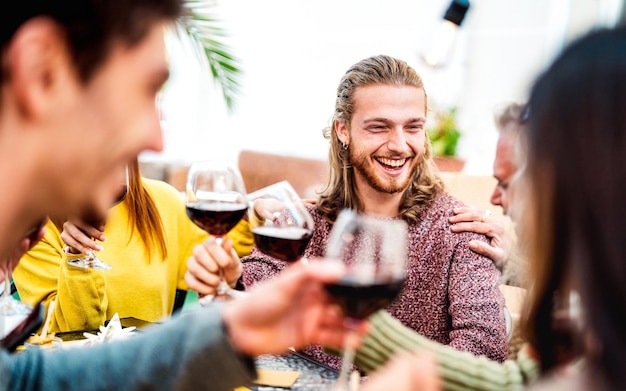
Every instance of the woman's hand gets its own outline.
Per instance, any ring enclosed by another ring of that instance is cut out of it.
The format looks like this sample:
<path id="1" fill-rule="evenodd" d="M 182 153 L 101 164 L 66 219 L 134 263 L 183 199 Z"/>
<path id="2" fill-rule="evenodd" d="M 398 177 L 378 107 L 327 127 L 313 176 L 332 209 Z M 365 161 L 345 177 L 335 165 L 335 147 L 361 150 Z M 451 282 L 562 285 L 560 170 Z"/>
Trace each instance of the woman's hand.
<path id="1" fill-rule="evenodd" d="M 64 222 L 61 237 L 64 243 L 68 246 L 71 253 L 81 253 L 86 254 L 93 251 L 100 251 L 104 248 L 95 240 L 102 242 L 106 241 L 106 237 L 104 234 L 104 224 L 97 227 L 91 225 L 79 219 L 72 219 Z"/>
<path id="2" fill-rule="evenodd" d="M 185 274 L 185 280 L 189 288 L 197 292 L 202 296 L 211 295 L 215 295 L 220 279 L 220 274 L 231 287 L 235 286 L 242 273 L 242 266 L 238 256 L 233 248 L 233 242 L 229 239 L 224 239 L 220 247 L 214 237 L 210 237 L 202 244 L 194 246 L 193 255 L 188 259 L 187 264 L 188 268 Z"/>
<path id="3" fill-rule="evenodd" d="M 250 294 L 244 298 L 227 302 L 223 310 L 224 322 L 228 327 L 231 343 L 240 351 L 250 355 L 285 352 L 290 347 L 299 348 L 312 343 L 334 346 L 343 346 L 349 329 L 349 322 L 343 317 L 339 308 L 325 288 L 325 284 L 337 281 L 346 273 L 342 265 L 331 265 L 321 262 L 306 264 L 298 262 L 287 268 L 274 278 L 255 285 Z M 367 330 L 367 322 L 362 322 L 358 330 L 359 334 L 354 342 L 358 345 Z"/>

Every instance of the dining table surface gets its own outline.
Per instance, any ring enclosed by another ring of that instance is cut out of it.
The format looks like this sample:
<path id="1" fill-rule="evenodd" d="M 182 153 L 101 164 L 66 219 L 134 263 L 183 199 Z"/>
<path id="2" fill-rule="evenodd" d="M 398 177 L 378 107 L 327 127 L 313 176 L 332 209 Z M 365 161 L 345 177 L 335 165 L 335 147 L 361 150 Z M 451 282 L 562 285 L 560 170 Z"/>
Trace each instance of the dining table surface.
<path id="1" fill-rule="evenodd" d="M 247 389 L 254 391 L 283 391 L 287 390 L 300 391 L 316 391 L 329 390 L 338 377 L 338 371 L 328 366 L 318 362 L 300 353 L 293 350 L 289 350 L 283 354 L 260 355 L 255 358 L 256 366 L 261 371 L 266 370 L 279 378 L 284 373 L 285 376 L 290 375 L 297 375 L 294 382 L 289 386 L 274 384 L 256 384 L 256 383 L 244 385 Z M 63 332 L 57 333 L 67 347 L 79 346 L 81 342 L 85 340 L 83 333 L 88 332 L 95 334 L 98 330 L 78 330 L 80 331 Z M 126 327 L 135 326 L 138 330 L 151 323 L 134 318 L 120 318 L 122 327 Z"/>
<path id="2" fill-rule="evenodd" d="M 265 385 L 248 385 L 247 387 L 254 391 L 282 391 L 286 390 L 303 391 L 315 391 L 330 390 L 331 386 L 337 379 L 338 375 L 338 371 L 325 365 L 311 359 L 299 353 L 291 351 L 282 355 L 261 355 L 255 359 L 257 368 L 281 371 L 296 371 L 299 373 L 294 384 L 288 388 Z"/>

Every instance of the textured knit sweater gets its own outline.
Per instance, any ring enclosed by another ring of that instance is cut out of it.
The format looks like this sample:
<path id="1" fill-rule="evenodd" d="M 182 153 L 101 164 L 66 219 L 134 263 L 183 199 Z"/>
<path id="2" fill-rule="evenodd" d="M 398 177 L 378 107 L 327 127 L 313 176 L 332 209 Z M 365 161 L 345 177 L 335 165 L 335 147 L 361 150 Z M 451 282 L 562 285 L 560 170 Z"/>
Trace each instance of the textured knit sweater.
<path id="1" fill-rule="evenodd" d="M 13 274 L 21 299 L 33 305 L 43 299 L 47 309 L 51 300 L 56 299 L 55 311 L 48 330 L 52 332 L 91 329 L 96 329 L 117 312 L 121 318 L 132 317 L 152 322 L 160 321 L 172 313 L 176 289 L 188 289 L 184 279 L 187 259 L 192 255 L 193 246 L 207 238 L 208 234 L 192 223 L 186 214 L 184 200 L 176 189 L 165 182 L 142 178 L 144 185 L 150 194 L 160 214 L 164 231 L 168 258 L 162 258 L 160 250 L 153 248 L 149 260 L 143 242 L 136 231 L 130 236 L 128 209 L 123 202 L 111 208 L 105 227 L 106 242 L 102 243 L 104 249 L 96 255 L 104 262 L 112 265 L 112 270 L 96 270 L 77 267 L 67 264 L 68 257 L 63 251 L 64 244 L 56 226 L 50 222 L 46 225 L 46 235 L 21 260 Z M 232 231 L 235 242 L 241 237 L 243 243 L 250 232 L 246 222 L 242 229 Z"/>
<path id="2" fill-rule="evenodd" d="M 454 208 L 463 204 L 446 193 L 442 193 L 423 212 L 418 222 L 409 224 L 407 272 L 405 286 L 395 301 L 386 310 L 405 325 L 430 339 L 455 348 L 501 362 L 507 358 L 507 343 L 505 319 L 503 313 L 504 299 L 498 287 L 500 274 L 490 259 L 473 252 L 468 248 L 468 242 L 474 239 L 486 241 L 486 236 L 473 233 L 452 233 L 448 219 Z M 243 258 L 243 281 L 246 288 L 279 272 L 288 264 L 263 254 L 255 246 L 250 256 Z M 314 219 L 315 225 L 313 236 L 304 254 L 308 258 L 323 257 L 331 226 L 312 205 L 309 209 Z M 321 347 L 313 346 L 304 350 L 317 360 L 336 368 L 340 367 L 340 359 L 323 351 Z"/>

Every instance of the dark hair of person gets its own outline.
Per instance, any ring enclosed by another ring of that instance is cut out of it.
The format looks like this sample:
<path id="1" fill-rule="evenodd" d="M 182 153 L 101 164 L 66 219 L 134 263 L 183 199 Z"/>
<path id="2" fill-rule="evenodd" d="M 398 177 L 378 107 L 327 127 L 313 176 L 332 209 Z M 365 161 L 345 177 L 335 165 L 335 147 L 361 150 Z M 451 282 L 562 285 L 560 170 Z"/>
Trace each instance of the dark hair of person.
<path id="1" fill-rule="evenodd" d="M 57 22 L 64 30 L 68 46 L 80 79 L 86 83 L 107 57 L 115 42 L 122 42 L 131 47 L 142 40 L 156 21 L 175 21 L 182 13 L 182 0 L 33 0 L 12 2 L 0 12 L 0 53 L 4 53 L 6 48 L 14 35 L 21 25 L 31 19 L 38 17 L 48 17 Z M 4 82 L 7 77 L 3 55 L 0 59 L 0 81 Z"/>
<path id="2" fill-rule="evenodd" d="M 579 291 L 583 306 L 583 319 L 590 336 L 586 341 L 585 354 L 596 389 L 622 390 L 626 382 L 626 323 L 623 319 L 626 310 L 626 30 L 622 28 L 595 31 L 572 43 L 538 79 L 532 88 L 529 101 L 529 125 L 525 132 L 527 160 L 526 175 L 529 180 L 528 228 L 531 236 L 531 257 L 535 266 L 534 285 L 529 314 L 529 338 L 541 357 L 543 370 L 548 370 L 559 364 L 553 343 L 557 333 L 552 326 L 553 298 L 570 286 Z"/>
<path id="3" fill-rule="evenodd" d="M 320 197 L 318 208 L 328 221 L 334 222 L 339 212 L 345 208 L 362 211 L 362 205 L 357 195 L 353 167 L 350 157 L 350 151 L 344 149 L 334 129 L 335 123 L 342 122 L 349 129 L 354 110 L 354 92 L 361 87 L 380 84 L 406 86 L 412 86 L 423 89 L 424 87 L 421 77 L 404 61 L 385 55 L 378 55 L 360 61 L 349 68 L 342 78 L 337 89 L 335 109 L 330 126 L 323 130 L 324 137 L 330 140 L 329 159 L 329 182 Z M 432 158 L 430 142 L 426 135 L 424 151 L 401 201 L 399 214 L 404 220 L 415 221 L 419 218 L 420 213 L 436 196 L 444 187 Z"/>

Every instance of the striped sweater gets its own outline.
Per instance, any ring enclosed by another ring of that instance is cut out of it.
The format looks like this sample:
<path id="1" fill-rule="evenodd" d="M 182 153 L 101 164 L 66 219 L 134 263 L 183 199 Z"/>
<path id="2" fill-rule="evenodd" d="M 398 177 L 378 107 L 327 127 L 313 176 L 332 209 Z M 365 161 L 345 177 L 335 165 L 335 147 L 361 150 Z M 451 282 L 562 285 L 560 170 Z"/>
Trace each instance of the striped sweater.
<path id="1" fill-rule="evenodd" d="M 380 311 L 369 318 L 370 330 L 361 347 L 357 350 L 355 361 L 358 367 L 368 373 L 373 371 L 385 363 L 395 352 L 403 350 L 419 351 L 428 352 L 434 356 L 439 367 L 443 389 L 451 391 L 471 390 L 490 391 L 502 391 L 518 389 L 536 379 L 539 375 L 540 369 L 539 362 L 535 359 L 529 346 L 525 345 L 519 352 L 516 360 L 507 360 L 502 364 L 483 357 L 477 357 L 471 354 L 453 349 L 427 339 L 404 326 L 397 320 L 384 311 Z"/>

